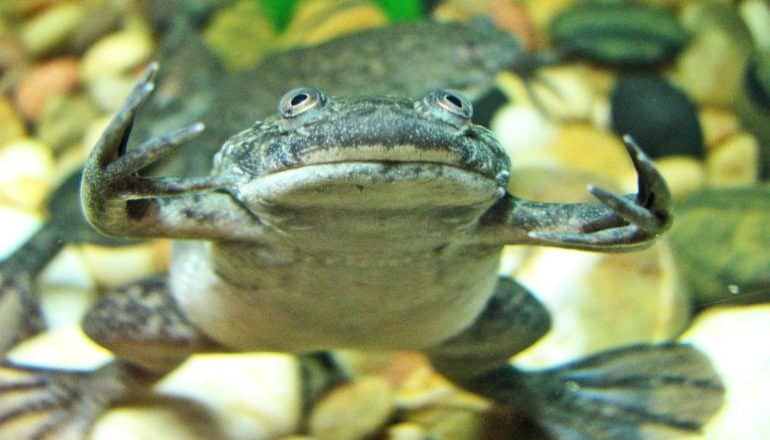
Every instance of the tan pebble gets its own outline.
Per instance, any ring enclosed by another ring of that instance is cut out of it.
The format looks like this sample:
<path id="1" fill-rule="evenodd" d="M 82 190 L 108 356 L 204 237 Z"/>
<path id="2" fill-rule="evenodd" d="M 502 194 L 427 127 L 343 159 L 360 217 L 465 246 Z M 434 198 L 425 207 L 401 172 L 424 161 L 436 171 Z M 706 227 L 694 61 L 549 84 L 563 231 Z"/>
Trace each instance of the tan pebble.
<path id="1" fill-rule="evenodd" d="M 718 414 L 705 428 L 703 438 L 707 440 L 740 439 L 763 439 L 770 438 L 770 420 L 766 417 L 770 406 L 770 350 L 767 344 L 762 343 L 770 338 L 768 323 L 770 319 L 770 304 L 732 307 L 710 307 L 696 317 L 695 321 L 681 339 L 685 342 L 693 344 L 708 355 L 724 383 L 727 390 L 723 407 Z"/>
<path id="2" fill-rule="evenodd" d="M 533 162 L 538 162 L 538 156 L 528 155 L 531 150 L 542 149 L 551 143 L 559 130 L 558 126 L 546 116 L 533 107 L 526 105 L 509 104 L 502 107 L 494 116 L 491 122 L 490 127 L 497 137 L 505 151 L 510 155 L 515 167 L 520 167 Z"/>
<path id="3" fill-rule="evenodd" d="M 651 248 L 640 252 L 618 254 L 600 254 L 570 250 L 539 248 L 534 251 L 532 257 L 511 276 L 532 290 L 555 317 L 550 331 L 535 344 L 514 357 L 516 364 L 526 368 L 544 368 L 605 349 L 634 343 L 668 340 L 681 332 L 688 320 L 690 312 L 690 299 L 676 270 L 672 252 L 665 242 L 661 241 Z M 553 271 L 555 267 L 559 267 L 559 276 L 554 278 Z"/>
<path id="4" fill-rule="evenodd" d="M 112 76 L 130 71 L 148 60 L 153 50 L 153 44 L 151 36 L 145 32 L 138 30 L 126 30 L 111 34 L 103 38 L 90 47 L 83 57 L 80 68 L 81 74 L 85 81 L 90 81 L 101 76 Z"/>
<path id="5" fill-rule="evenodd" d="M 100 109 L 111 112 L 116 112 L 122 105 L 125 99 L 130 93 L 136 83 L 136 78 L 132 75 L 106 75 L 93 78 L 88 84 L 88 95 Z"/>
<path id="6" fill-rule="evenodd" d="M 237 70 L 255 66 L 263 57 L 273 42 L 275 31 L 271 22 L 267 18 L 259 2 L 241 0 L 236 2 L 230 7 L 219 10 L 214 16 L 207 27 L 203 35 L 204 39 L 208 46 L 215 50 L 227 68 Z"/>
<path id="7" fill-rule="evenodd" d="M 306 0 L 298 5 L 285 33 L 280 39 L 278 46 L 283 47 L 314 45 L 342 35 L 365 29 L 384 26 L 388 20 L 384 12 L 371 1 L 357 1 L 342 3 L 335 0 Z"/>
<path id="8" fill-rule="evenodd" d="M 64 287 L 75 288 L 83 290 L 92 290 L 96 287 L 94 279 L 90 275 L 88 267 L 77 247 L 68 245 L 64 247 L 44 269 L 37 279 L 41 287 Z"/>
<path id="9" fill-rule="evenodd" d="M 95 290 L 86 290 L 70 287 L 47 287 L 39 289 L 40 304 L 46 327 L 51 330 L 80 324 L 87 311 L 93 306 L 97 299 L 97 295 Z"/>
<path id="10" fill-rule="evenodd" d="M 770 4 L 765 0 L 745 0 L 739 4 L 739 12 L 750 31 L 758 51 L 765 51 L 770 50 Z"/>
<path id="11" fill-rule="evenodd" d="M 82 23 L 87 14 L 86 7 L 80 2 L 63 2 L 49 8 L 34 16 L 21 27 L 20 36 L 22 43 L 28 52 L 35 56 L 40 55 L 59 46 L 63 45 Z"/>
<path id="12" fill-rule="evenodd" d="M 33 67 L 16 88 L 15 97 L 18 106 L 22 114 L 29 119 L 37 119 L 42 112 L 47 100 L 54 95 L 72 90 L 79 80 L 78 67 L 78 61 L 71 57 L 63 57 L 54 59 Z"/>
<path id="13" fill-rule="evenodd" d="M 534 24 L 527 14 L 526 9 L 519 4 L 505 0 L 461 1 L 444 1 L 433 10 L 433 18 L 439 21 L 467 21 L 474 17 L 482 15 L 491 19 L 495 26 L 517 37 L 525 49 L 533 49 L 537 44 L 537 35 Z"/>
<path id="14" fill-rule="evenodd" d="M 5 143 L 14 138 L 22 137 L 26 135 L 26 131 L 24 122 L 20 116 L 16 111 L 14 105 L 4 96 L 0 94 L 0 145 Z"/>
<path id="15" fill-rule="evenodd" d="M 708 185 L 716 187 L 728 187 L 752 184 L 757 181 L 758 177 L 759 145 L 756 138 L 750 134 L 742 132 L 732 136 L 711 150 L 706 157 L 706 170 Z"/>
<path id="16" fill-rule="evenodd" d="M 524 2 L 529 15 L 536 26 L 540 35 L 547 35 L 548 24 L 555 15 L 575 1 L 576 0 L 540 0 Z"/>
<path id="17" fill-rule="evenodd" d="M 471 410 L 460 407 L 437 407 L 423 410 L 413 414 L 406 415 L 407 422 L 420 424 L 426 432 L 428 438 L 445 439 L 478 439 L 485 438 L 487 424 L 483 412 Z"/>
<path id="18" fill-rule="evenodd" d="M 141 244 L 114 248 L 92 245 L 81 245 L 80 250 L 82 257 L 89 268 L 89 272 L 100 285 L 115 287 L 159 272 L 157 257 L 154 253 L 158 250 L 153 242 L 147 242 Z"/>
<path id="19" fill-rule="evenodd" d="M 550 117 L 559 120 L 589 120 L 591 116 L 594 97 L 594 92 L 590 83 L 586 79 L 588 71 L 581 66 L 561 66 L 563 67 L 543 68 L 538 74 L 538 80 L 533 82 L 532 86 L 535 97 Z"/>
<path id="20" fill-rule="evenodd" d="M 32 365 L 57 366 L 61 368 L 78 369 L 92 369 L 107 363 L 113 358 L 112 354 L 89 339 L 82 331 L 79 325 L 72 325 L 44 332 L 25 340 L 8 353 L 8 358 L 16 362 Z"/>
<path id="21" fill-rule="evenodd" d="M 159 383 L 154 390 L 162 395 L 185 398 L 209 408 L 225 434 L 214 438 L 239 439 L 268 439 L 277 438 L 297 431 L 300 415 L 300 398 L 299 367 L 294 356 L 266 353 L 226 354 L 195 355 Z"/>
<path id="22" fill-rule="evenodd" d="M 43 221 L 43 217 L 36 213 L 6 204 L 0 204 L 0 224 L 3 226 L 0 229 L 0 259 L 5 259 L 17 248 L 37 231 Z"/>
<path id="23" fill-rule="evenodd" d="M 628 173 L 633 171 L 633 167 L 622 141 L 613 133 L 595 128 L 587 124 L 576 123 L 565 125 L 555 137 L 551 144 L 547 149 L 547 154 L 556 160 L 564 167 L 580 171 L 589 172 L 619 182 Z"/>
<path id="24" fill-rule="evenodd" d="M 704 143 L 707 149 L 715 147 L 740 129 L 740 123 L 736 115 L 731 112 L 718 107 L 710 106 L 703 106 L 699 112 L 699 116 L 704 138 Z"/>
<path id="25" fill-rule="evenodd" d="M 435 372 L 430 366 L 426 364 L 422 368 L 416 369 L 411 374 L 398 388 L 395 395 L 395 402 L 398 407 L 404 409 L 409 409 L 422 408 L 449 400 L 456 394 L 458 390 L 442 376 Z"/>
<path id="26" fill-rule="evenodd" d="M 333 390 L 321 400 L 311 412 L 308 423 L 310 434 L 320 440 L 351 440 L 363 438 L 373 434 L 385 424 L 395 409 L 392 387 L 385 379 L 375 376 L 364 376 Z"/>
<path id="27" fill-rule="evenodd" d="M 427 436 L 427 434 L 423 428 L 423 427 L 416 423 L 404 422 L 389 426 L 386 437 L 387 440 L 424 440 Z"/>
<path id="28" fill-rule="evenodd" d="M 202 412 L 202 408 L 195 408 L 189 405 L 185 407 L 164 405 L 156 405 L 132 406 L 122 406 L 110 409 L 97 419 L 88 438 L 92 440 L 131 440 L 138 439 L 153 440 L 170 439 L 203 440 L 224 437 L 216 429 L 216 423 L 210 420 L 211 415 Z"/>
<path id="29" fill-rule="evenodd" d="M 676 198 L 680 198 L 692 193 L 700 189 L 704 186 L 706 178 L 704 166 L 702 162 L 694 158 L 686 156 L 671 156 L 657 159 L 655 163 L 658 170 L 665 179 L 671 191 L 672 195 Z M 638 176 L 634 173 L 625 179 L 626 183 L 622 188 L 635 190 L 635 188 Z"/>
<path id="30" fill-rule="evenodd" d="M 0 195 L 6 200 L 23 207 L 36 208 L 43 202 L 52 184 L 52 174 L 54 167 L 54 161 L 52 153 L 48 146 L 38 141 L 28 138 L 17 138 L 0 146 Z"/>
<path id="31" fill-rule="evenodd" d="M 92 120 L 98 117 L 99 113 L 92 101 L 82 94 L 58 94 L 48 100 L 39 119 L 36 136 L 56 151 L 69 147 L 74 143 L 81 141 L 84 133 Z"/>

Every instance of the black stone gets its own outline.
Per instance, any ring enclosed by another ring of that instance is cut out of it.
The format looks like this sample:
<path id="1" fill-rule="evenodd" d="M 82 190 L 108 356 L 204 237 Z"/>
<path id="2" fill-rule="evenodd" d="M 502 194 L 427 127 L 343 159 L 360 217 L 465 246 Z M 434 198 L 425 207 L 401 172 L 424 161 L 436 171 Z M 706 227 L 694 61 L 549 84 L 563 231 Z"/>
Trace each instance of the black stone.
<path id="1" fill-rule="evenodd" d="M 631 134 L 647 154 L 654 158 L 675 155 L 686 155 L 700 158 L 704 157 L 704 142 L 702 130 L 695 105 L 684 92 L 661 77 L 650 74 L 633 74 L 623 76 L 617 81 L 611 95 L 611 119 L 613 130 L 620 135 Z"/>

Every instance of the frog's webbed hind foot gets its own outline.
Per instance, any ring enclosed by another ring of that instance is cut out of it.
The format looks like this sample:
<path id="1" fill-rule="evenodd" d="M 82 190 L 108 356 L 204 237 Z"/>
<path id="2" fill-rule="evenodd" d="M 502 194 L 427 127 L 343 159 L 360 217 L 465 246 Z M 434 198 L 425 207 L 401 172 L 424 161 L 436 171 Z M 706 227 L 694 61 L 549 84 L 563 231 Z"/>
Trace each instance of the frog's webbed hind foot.
<path id="1" fill-rule="evenodd" d="M 692 346 L 680 344 L 640 345 L 608 351 L 556 368 L 534 372 L 523 372 L 510 365 L 505 365 L 478 376 L 465 386 L 501 403 L 517 407 L 531 414 L 558 438 L 579 440 L 640 439 L 644 438 L 667 439 L 681 438 L 683 434 L 698 432 L 721 407 L 724 396 L 724 388 L 718 376 L 707 358 Z"/>
<path id="2" fill-rule="evenodd" d="M 126 395 L 131 388 L 130 374 L 124 365 L 117 363 L 111 363 L 93 371 L 72 371 L 26 366 L 6 360 L 0 362 L 0 439 L 84 439 L 93 423 L 103 410 Z"/>

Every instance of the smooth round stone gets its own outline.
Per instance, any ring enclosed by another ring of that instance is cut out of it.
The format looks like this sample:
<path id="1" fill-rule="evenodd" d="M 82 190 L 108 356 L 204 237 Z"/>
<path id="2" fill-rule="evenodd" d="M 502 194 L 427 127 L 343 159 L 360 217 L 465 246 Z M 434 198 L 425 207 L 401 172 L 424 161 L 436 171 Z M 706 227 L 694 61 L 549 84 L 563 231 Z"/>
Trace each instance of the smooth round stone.
<path id="1" fill-rule="evenodd" d="M 695 304 L 702 307 L 730 302 L 743 303 L 766 301 L 770 296 L 770 229 L 770 186 L 755 186 L 704 190 L 676 203 L 674 211 L 674 222 L 668 236 L 675 254 L 677 264 L 692 294 Z"/>
<path id="2" fill-rule="evenodd" d="M 695 1 L 689 3 L 681 12 L 681 20 L 690 32 L 694 34 L 692 39 L 681 55 L 677 59 L 674 75 L 678 84 L 699 103 L 722 105 L 730 105 L 735 97 L 739 87 L 745 63 L 751 52 L 753 45 L 750 32 L 734 7 L 728 4 L 712 1 Z"/>
<path id="3" fill-rule="evenodd" d="M 26 130 L 24 123 L 21 117 L 17 112 L 14 105 L 4 96 L 0 94 L 0 145 L 12 139 L 25 136 Z"/>
<path id="4" fill-rule="evenodd" d="M 759 170 L 759 145 L 756 137 L 744 132 L 733 135 L 711 150 L 706 158 L 705 165 L 709 186 L 716 187 L 730 187 L 747 185 L 757 182 Z"/>
<path id="5" fill-rule="evenodd" d="M 124 30 L 105 36 L 90 47 L 83 56 L 80 67 L 82 77 L 87 82 L 100 76 L 122 74 L 140 66 L 143 62 L 147 61 L 152 53 L 154 44 L 151 36 L 140 28 Z"/>
<path id="6" fill-rule="evenodd" d="M 383 10 L 372 2 L 365 1 L 347 2 L 341 3 L 336 0 L 313 0 L 300 2 L 297 6 L 285 32 L 279 39 L 277 45 L 284 48 L 295 46 L 312 46 L 336 37 L 366 29 L 383 26 L 389 21 Z"/>
<path id="7" fill-rule="evenodd" d="M 704 135 L 704 139 L 707 150 L 719 145 L 722 142 L 740 130 L 741 124 L 737 116 L 732 112 L 720 107 L 708 106 L 701 107 L 699 116 Z"/>
<path id="8" fill-rule="evenodd" d="M 68 147 L 81 140 L 90 123 L 99 116 L 99 112 L 94 105 L 92 101 L 82 94 L 70 95 L 55 95 L 47 101 L 39 120 L 37 137 L 57 151 Z"/>
<path id="9" fill-rule="evenodd" d="M 550 144 L 558 131 L 558 127 L 534 107 L 522 105 L 509 104 L 502 107 L 491 120 L 490 127 L 505 150 L 511 155 L 519 156 L 519 152 L 523 152 L 522 156 L 526 156 L 526 152 L 532 149 L 541 149 Z M 513 165 L 517 167 L 523 163 L 514 160 Z"/>
<path id="10" fill-rule="evenodd" d="M 238 440 L 279 438 L 297 431 L 300 420 L 300 409 L 301 403 L 299 369 L 295 358 L 288 355 L 263 353 L 247 354 L 225 354 L 195 355 L 156 385 L 154 390 L 161 396 L 186 398 L 208 410 L 210 414 L 216 419 L 224 434 L 221 438 Z M 142 419 L 137 419 L 136 423 L 142 423 Z"/>
<path id="11" fill-rule="evenodd" d="M 7 356 L 11 361 L 29 365 L 46 366 L 56 368 L 90 370 L 100 367 L 113 359 L 113 355 L 107 350 L 91 341 L 82 331 L 79 325 L 70 325 L 43 332 L 23 341 L 8 352 Z"/>
<path id="12" fill-rule="evenodd" d="M 701 161 L 688 156 L 670 156 L 657 160 L 655 164 L 658 170 L 664 178 L 670 190 L 672 195 L 675 199 L 687 196 L 703 188 L 706 183 L 706 172 Z M 629 183 L 623 187 L 628 188 L 633 187 Z M 629 179 L 635 179 L 638 177 L 629 175 Z"/>
<path id="13" fill-rule="evenodd" d="M 700 314 L 685 334 L 681 337 L 681 341 L 693 343 L 709 356 L 726 387 L 725 404 L 716 417 L 705 427 L 703 438 L 707 440 L 742 439 L 763 439 L 770 438 L 770 420 L 767 416 L 770 400 L 770 346 L 761 342 L 770 339 L 770 305 L 762 304 L 748 307 L 720 307 L 707 310 Z"/>
<path id="14" fill-rule="evenodd" d="M 61 2 L 44 10 L 23 24 L 20 33 L 21 42 L 28 52 L 34 56 L 38 56 L 56 48 L 65 45 L 68 40 L 82 24 L 87 15 L 85 5 L 80 2 Z"/>
<path id="15" fill-rule="evenodd" d="M 770 50 L 770 4 L 765 0 L 745 0 L 739 4 L 739 13 L 752 35 L 755 44 L 758 50 L 763 51 Z"/>
<path id="16" fill-rule="evenodd" d="M 545 368 L 609 348 L 642 342 L 665 341 L 677 335 L 686 326 L 690 311 L 689 298 L 676 271 L 671 250 L 664 241 L 659 241 L 655 246 L 640 252 L 617 254 L 600 254 L 564 249 L 532 248 L 531 257 L 510 275 L 533 292 L 551 313 L 552 329 L 535 344 L 514 357 L 514 362 L 521 367 L 534 369 Z M 553 276 L 556 269 L 559 276 Z"/>
<path id="17" fill-rule="evenodd" d="M 323 440 L 354 440 L 371 436 L 384 426 L 395 409 L 392 386 L 384 379 L 377 376 L 364 376 L 342 385 L 329 392 L 313 409 L 309 417 L 308 425 L 310 434 L 314 437 Z"/>
<path id="18" fill-rule="evenodd" d="M 210 415 L 190 405 L 184 407 L 160 404 L 156 405 L 132 406 L 121 406 L 109 409 L 97 419 L 89 436 L 89 440 L 133 440 L 137 439 L 150 440 L 180 439 L 189 440 L 205 440 L 215 438 L 222 438 L 223 434 L 216 429 L 216 420 L 212 421 Z"/>
<path id="19" fill-rule="evenodd" d="M 52 152 L 48 146 L 36 140 L 29 138 L 17 138 L 0 146 L 0 197 L 18 206 L 35 209 L 41 206 L 51 188 L 54 163 Z"/>
<path id="20" fill-rule="evenodd" d="M 203 34 L 204 41 L 216 52 L 219 58 L 226 67 L 233 70 L 243 69 L 255 66 L 267 52 L 274 39 L 275 30 L 258 2 L 248 1 L 239 1 L 226 8 L 217 11 L 211 19 Z"/>
<path id="21" fill-rule="evenodd" d="M 86 244 L 78 246 L 80 256 L 88 268 L 89 273 L 99 285 L 114 288 L 133 281 L 156 274 L 167 267 L 168 259 L 168 240 L 155 240 L 129 246 L 121 246 L 117 248 Z"/>
<path id="22" fill-rule="evenodd" d="M 654 158 L 672 155 L 687 155 L 700 158 L 704 156 L 704 141 L 696 106 L 682 90 L 672 85 L 662 77 L 649 74 L 633 74 L 620 77 L 611 93 L 611 117 L 613 130 L 620 135 L 630 134 L 649 156 Z"/>
<path id="23" fill-rule="evenodd" d="M 74 88 L 79 79 L 78 66 L 77 60 L 72 57 L 60 57 L 33 67 L 16 87 L 15 96 L 19 109 L 28 119 L 37 119 L 43 111 L 48 100 L 55 95 L 70 91 Z"/>

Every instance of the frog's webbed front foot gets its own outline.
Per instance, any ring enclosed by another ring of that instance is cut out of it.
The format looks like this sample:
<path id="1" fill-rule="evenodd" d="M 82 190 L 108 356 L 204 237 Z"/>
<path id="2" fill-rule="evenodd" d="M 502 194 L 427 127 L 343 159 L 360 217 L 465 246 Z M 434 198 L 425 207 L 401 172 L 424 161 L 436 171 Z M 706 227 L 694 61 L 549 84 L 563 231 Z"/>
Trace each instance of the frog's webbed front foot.
<path id="1" fill-rule="evenodd" d="M 527 201 L 508 195 L 495 205 L 482 221 L 482 236 L 484 241 L 492 241 L 504 244 L 532 244 L 590 250 L 622 251 L 639 249 L 648 245 L 670 226 L 672 216 L 670 211 L 671 197 L 665 181 L 652 162 L 630 136 L 624 136 L 624 142 L 638 174 L 638 193 L 631 195 L 621 196 L 590 184 L 588 189 L 601 203 L 554 203 Z"/>
<path id="2" fill-rule="evenodd" d="M 150 97 L 155 87 L 154 79 L 159 66 L 153 62 L 145 71 L 122 107 L 110 123 L 85 163 L 81 188 L 81 203 L 87 219 L 97 230 L 106 234 L 127 237 L 216 238 L 247 234 L 237 227 L 255 223 L 253 219 L 225 193 L 215 191 L 227 188 L 229 181 L 219 176 L 180 178 L 140 176 L 139 172 L 159 160 L 167 156 L 202 132 L 205 127 L 200 122 L 150 139 L 137 148 L 125 151 L 137 111 Z"/>

